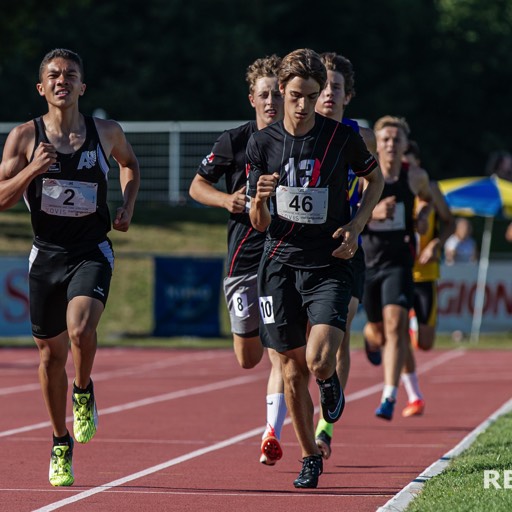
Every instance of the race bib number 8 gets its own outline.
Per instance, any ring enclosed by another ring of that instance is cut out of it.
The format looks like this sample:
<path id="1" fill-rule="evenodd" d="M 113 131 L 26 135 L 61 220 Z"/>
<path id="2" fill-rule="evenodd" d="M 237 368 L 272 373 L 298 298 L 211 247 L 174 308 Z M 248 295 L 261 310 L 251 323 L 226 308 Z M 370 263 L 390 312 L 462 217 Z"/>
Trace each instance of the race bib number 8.
<path id="1" fill-rule="evenodd" d="M 233 293 L 233 308 L 235 316 L 243 318 L 249 316 L 249 310 L 248 305 L 247 294 L 243 293 Z"/>
<path id="2" fill-rule="evenodd" d="M 280 186 L 276 188 L 277 211 L 279 217 L 294 222 L 305 224 L 320 224 L 325 223 L 327 217 L 328 201 L 328 188 L 308 188 Z"/>
<path id="3" fill-rule="evenodd" d="M 50 215 L 70 217 L 79 217 L 88 215 L 96 212 L 97 202 L 97 192 L 98 184 L 89 182 L 72 181 L 51 179 L 43 178 L 41 206 L 42 211 Z"/>
<path id="4" fill-rule="evenodd" d="M 273 308 L 273 299 L 271 295 L 266 297 L 260 297 L 259 300 L 260 310 L 260 314 L 264 324 L 270 324 L 275 323 Z"/>

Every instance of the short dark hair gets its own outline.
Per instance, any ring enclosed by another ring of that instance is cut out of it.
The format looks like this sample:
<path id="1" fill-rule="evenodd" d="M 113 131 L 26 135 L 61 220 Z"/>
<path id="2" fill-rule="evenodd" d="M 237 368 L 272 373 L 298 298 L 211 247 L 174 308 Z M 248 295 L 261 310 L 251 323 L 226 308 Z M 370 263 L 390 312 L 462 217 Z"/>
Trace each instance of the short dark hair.
<path id="1" fill-rule="evenodd" d="M 41 62 L 39 69 L 39 80 L 41 81 L 44 70 L 48 63 L 53 60 L 57 58 L 61 58 L 75 62 L 79 67 L 82 82 L 84 79 L 84 71 L 83 62 L 81 58 L 77 53 L 72 51 L 68 49 L 61 48 L 57 48 L 52 50 L 46 54 Z"/>
<path id="2" fill-rule="evenodd" d="M 320 86 L 320 90 L 324 89 L 327 78 L 327 71 L 320 57 L 314 50 L 307 49 L 299 49 L 292 52 L 285 56 L 282 60 L 278 76 L 279 84 L 284 86 L 295 77 L 299 77 L 305 79 L 313 78 Z"/>
<path id="3" fill-rule="evenodd" d="M 332 52 L 323 52 L 320 56 L 325 66 L 328 71 L 335 71 L 341 73 L 344 78 L 344 82 L 345 94 L 351 96 L 351 98 L 355 97 L 356 92 L 355 87 L 354 71 L 353 66 L 350 60 L 342 55 Z"/>

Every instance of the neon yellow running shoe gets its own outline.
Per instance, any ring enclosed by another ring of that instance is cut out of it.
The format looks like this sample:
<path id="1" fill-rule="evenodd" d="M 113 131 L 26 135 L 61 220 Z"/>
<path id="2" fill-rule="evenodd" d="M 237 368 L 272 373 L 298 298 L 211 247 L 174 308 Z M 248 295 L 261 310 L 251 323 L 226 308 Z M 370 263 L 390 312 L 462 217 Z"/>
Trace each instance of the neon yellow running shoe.
<path id="1" fill-rule="evenodd" d="M 98 423 L 98 415 L 93 392 L 79 393 L 73 392 L 72 396 L 73 410 L 73 416 L 74 420 L 73 425 L 75 440 L 80 443 L 87 443 L 93 438 L 96 432 Z"/>
<path id="2" fill-rule="evenodd" d="M 49 480 L 52 486 L 71 486 L 74 482 L 74 476 L 72 464 L 73 446 L 73 440 L 71 437 L 69 445 L 55 445 L 52 447 L 49 471 Z"/>

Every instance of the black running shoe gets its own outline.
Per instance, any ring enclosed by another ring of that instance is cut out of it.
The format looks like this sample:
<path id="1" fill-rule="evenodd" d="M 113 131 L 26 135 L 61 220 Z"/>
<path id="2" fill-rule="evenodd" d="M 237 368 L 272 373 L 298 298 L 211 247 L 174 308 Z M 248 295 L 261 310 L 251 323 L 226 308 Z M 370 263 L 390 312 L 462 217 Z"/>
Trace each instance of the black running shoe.
<path id="1" fill-rule="evenodd" d="M 364 342 L 365 350 L 367 358 L 372 365 L 376 366 L 380 366 L 382 363 L 382 355 L 380 347 L 375 348 L 371 347 L 368 341 L 364 337 Z"/>
<path id="2" fill-rule="evenodd" d="M 334 423 L 339 420 L 343 412 L 345 404 L 345 397 L 336 371 L 331 378 L 324 380 L 317 379 L 316 381 L 320 389 L 320 399 L 322 410 L 322 415 L 324 420 L 329 423 Z"/>
<path id="3" fill-rule="evenodd" d="M 308 456 L 303 459 L 303 464 L 302 469 L 294 483 L 295 488 L 316 488 L 318 485 L 318 480 L 323 471 L 323 461 L 321 455 L 311 455 L 313 456 Z"/>

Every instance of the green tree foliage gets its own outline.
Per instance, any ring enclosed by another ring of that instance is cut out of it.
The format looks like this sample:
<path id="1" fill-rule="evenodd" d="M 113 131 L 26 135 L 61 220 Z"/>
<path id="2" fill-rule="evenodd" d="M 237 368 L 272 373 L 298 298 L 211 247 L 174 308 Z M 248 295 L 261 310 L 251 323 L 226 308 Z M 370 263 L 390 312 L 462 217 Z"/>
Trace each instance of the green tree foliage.
<path id="1" fill-rule="evenodd" d="M 0 19 L 0 91 L 4 100 L 0 121 L 22 121 L 41 114 L 46 105 L 35 92 L 39 62 L 47 51 L 55 47 L 69 47 L 81 54 L 85 62 L 87 91 L 82 101 L 82 109 L 89 113 L 100 106 L 118 120 L 184 120 L 247 119 L 253 115 L 247 100 L 247 88 L 244 78 L 247 65 L 258 57 L 274 53 L 283 55 L 296 48 L 311 47 L 319 52 L 336 51 L 349 57 L 355 65 L 357 96 L 347 110 L 349 116 L 368 119 L 372 123 L 383 114 L 406 116 L 422 149 L 424 165 L 434 177 L 482 174 L 489 151 L 502 148 L 510 149 L 508 121 L 511 109 L 512 37 L 512 4 L 507 0 L 376 0 L 355 1 L 255 0 L 244 2 L 237 0 L 126 0 L 122 2 L 85 0 L 54 0 L 44 3 L 33 0 L 6 0 Z"/>

